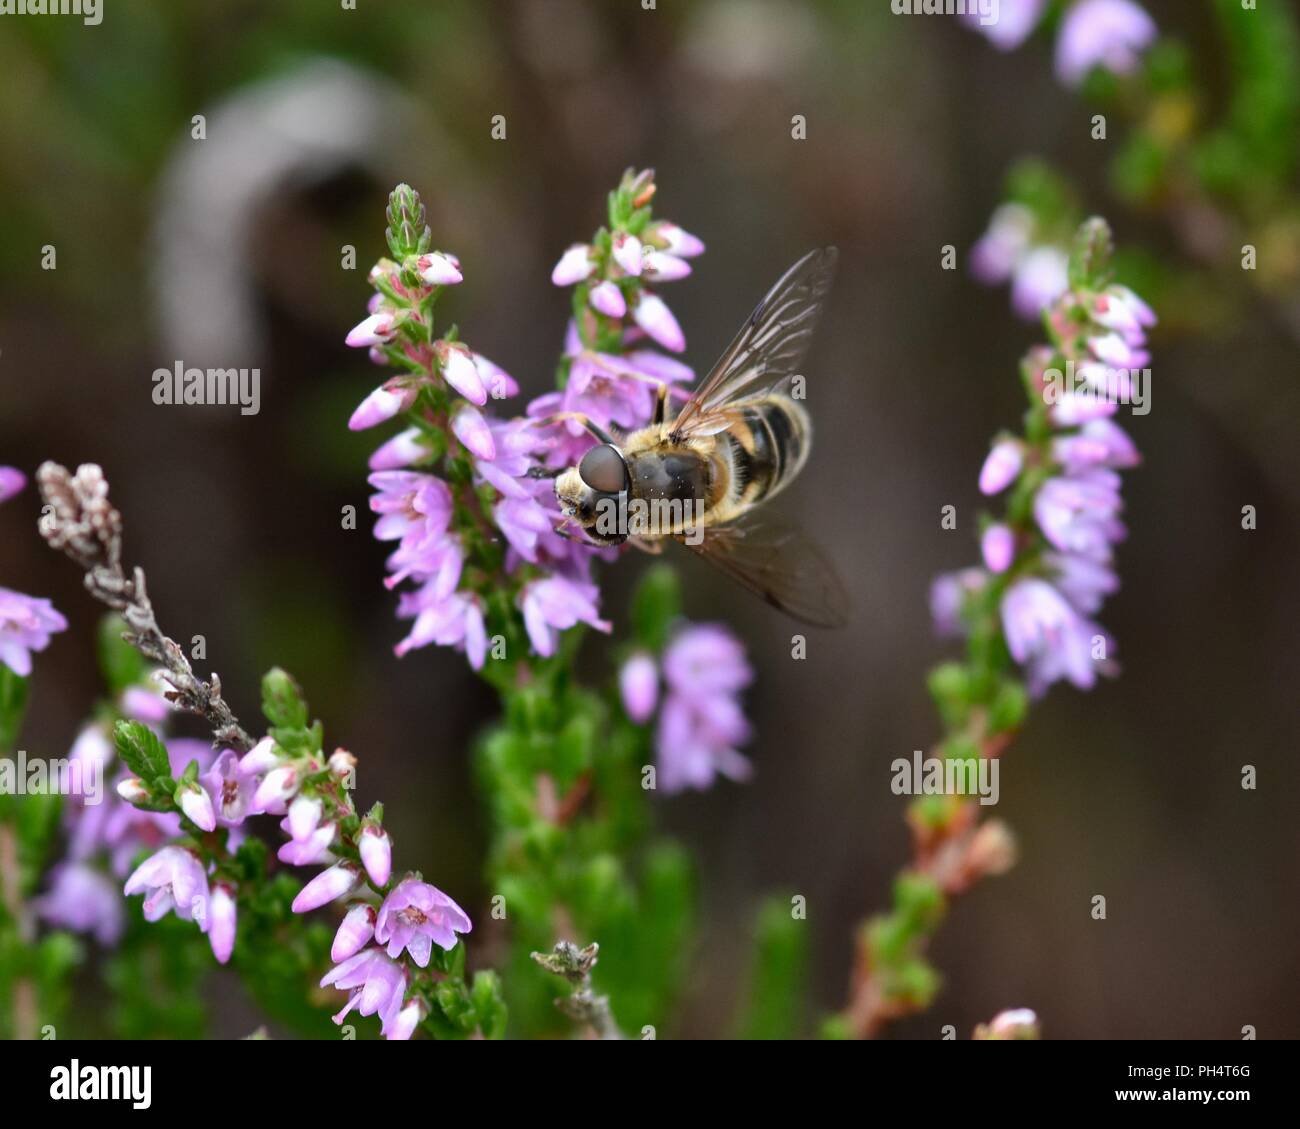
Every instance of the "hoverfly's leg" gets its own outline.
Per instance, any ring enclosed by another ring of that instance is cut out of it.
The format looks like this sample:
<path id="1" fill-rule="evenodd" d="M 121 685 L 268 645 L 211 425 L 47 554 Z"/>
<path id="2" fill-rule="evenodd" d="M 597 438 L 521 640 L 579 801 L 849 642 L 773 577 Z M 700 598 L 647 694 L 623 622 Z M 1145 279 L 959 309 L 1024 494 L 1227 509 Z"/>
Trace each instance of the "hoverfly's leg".
<path id="1" fill-rule="evenodd" d="M 666 411 L 671 387 L 666 383 L 659 383 L 652 419 L 652 426 L 662 426 L 666 421 Z"/>
<path id="2" fill-rule="evenodd" d="M 662 554 L 664 546 L 664 540 L 632 535 L 627 539 L 627 543 L 639 550 L 648 554 L 657 556 Z"/>
<path id="3" fill-rule="evenodd" d="M 528 469 L 525 476 L 531 479 L 555 478 L 564 473 L 565 468 L 561 467 L 551 468 L 540 466 L 533 466 Z"/>
<path id="4" fill-rule="evenodd" d="M 577 422 L 582 426 L 600 442 L 614 446 L 618 445 L 615 439 L 598 424 L 584 413 L 571 411 L 563 411 L 539 418 L 533 422 L 539 426 L 545 426 L 567 420 L 572 420 Z"/>

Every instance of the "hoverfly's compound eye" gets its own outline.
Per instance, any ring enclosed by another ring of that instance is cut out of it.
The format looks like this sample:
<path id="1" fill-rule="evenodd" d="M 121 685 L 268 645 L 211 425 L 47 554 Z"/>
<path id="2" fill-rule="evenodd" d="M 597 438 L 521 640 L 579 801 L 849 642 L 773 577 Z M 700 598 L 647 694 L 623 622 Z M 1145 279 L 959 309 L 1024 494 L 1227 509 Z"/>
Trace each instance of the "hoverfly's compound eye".
<path id="1" fill-rule="evenodd" d="M 588 487 L 600 493 L 615 494 L 625 490 L 627 470 L 622 456 L 614 447 L 607 444 L 601 444 L 590 449 L 581 459 L 578 469 L 580 477 Z"/>

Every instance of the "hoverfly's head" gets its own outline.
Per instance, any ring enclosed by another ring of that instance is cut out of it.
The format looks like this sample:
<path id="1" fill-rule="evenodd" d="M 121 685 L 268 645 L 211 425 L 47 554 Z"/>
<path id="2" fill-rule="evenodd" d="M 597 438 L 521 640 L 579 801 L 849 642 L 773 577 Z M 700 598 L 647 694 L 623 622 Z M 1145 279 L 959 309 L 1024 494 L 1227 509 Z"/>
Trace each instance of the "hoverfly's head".
<path id="1" fill-rule="evenodd" d="M 598 444 L 586 452 L 576 468 L 569 468 L 555 480 L 555 492 L 563 513 L 582 527 L 591 539 L 602 545 L 617 545 L 626 540 L 625 515 L 630 479 L 626 461 L 621 451 L 613 444 Z"/>

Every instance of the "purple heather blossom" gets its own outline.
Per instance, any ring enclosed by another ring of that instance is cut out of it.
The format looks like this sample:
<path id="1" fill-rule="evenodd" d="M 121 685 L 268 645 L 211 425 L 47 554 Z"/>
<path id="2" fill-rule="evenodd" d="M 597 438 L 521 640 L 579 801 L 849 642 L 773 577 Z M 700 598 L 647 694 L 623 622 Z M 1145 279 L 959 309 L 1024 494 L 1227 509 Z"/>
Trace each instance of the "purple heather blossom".
<path id="1" fill-rule="evenodd" d="M 331 959 L 337 963 L 347 959 L 359 952 L 373 940 L 376 917 L 375 907 L 366 903 L 358 903 L 350 907 L 339 927 L 331 948 Z"/>
<path id="2" fill-rule="evenodd" d="M 1068 474 L 1076 475 L 1096 467 L 1115 468 L 1130 468 L 1140 463 L 1140 456 L 1131 438 L 1110 419 L 1097 419 L 1086 423 L 1074 434 L 1056 437 L 1052 442 L 1052 456 Z"/>
<path id="3" fill-rule="evenodd" d="M 970 269 L 977 279 L 988 285 L 1000 285 L 1010 279 L 1017 264 L 1029 248 L 1035 224 L 1033 213 L 1022 204 L 1008 203 L 998 207 L 993 214 L 986 231 L 970 250 Z"/>
<path id="4" fill-rule="evenodd" d="M 320 824 L 323 812 L 323 802 L 317 797 L 300 794 L 291 803 L 284 821 L 285 828 L 293 840 L 303 840 L 312 836 Z"/>
<path id="5" fill-rule="evenodd" d="M 453 509 L 451 490 L 444 481 L 431 475 L 408 471 L 381 471 L 370 474 L 368 481 L 378 492 L 370 498 L 370 510 L 380 515 L 373 533 L 378 540 L 399 540 L 404 549 L 416 549 L 442 536 L 448 529 Z"/>
<path id="6" fill-rule="evenodd" d="M 213 954 L 218 963 L 225 965 L 229 960 L 235 943 L 237 908 L 234 888 L 226 882 L 219 881 L 214 884 L 209 904 L 209 913 L 206 931 Z"/>
<path id="7" fill-rule="evenodd" d="M 390 959 L 377 949 L 371 948 L 353 955 L 332 968 L 320 981 L 320 987 L 333 986 L 351 993 L 345 1007 L 332 1018 L 339 1026 L 354 1008 L 363 1016 L 379 1014 L 383 1032 L 387 1035 L 401 1010 L 407 986 L 406 972 L 400 964 Z"/>
<path id="8" fill-rule="evenodd" d="M 673 352 L 682 352 L 685 348 L 685 337 L 678 322 L 666 304 L 656 295 L 648 291 L 642 291 L 639 296 L 633 309 L 633 317 L 639 327 L 661 346 Z"/>
<path id="9" fill-rule="evenodd" d="M 432 643 L 464 649 L 473 669 L 481 669 L 486 658 L 487 638 L 481 600 L 477 595 L 455 592 L 439 598 L 431 584 L 416 592 L 404 593 L 399 602 L 398 615 L 402 618 L 414 617 L 415 621 L 409 634 L 394 648 L 399 657 L 411 650 Z"/>
<path id="10" fill-rule="evenodd" d="M 129 896 L 144 891 L 143 913 L 147 921 L 155 922 L 173 909 L 179 918 L 205 923 L 208 918 L 209 886 L 203 864 L 195 854 L 182 847 L 165 846 L 138 866 L 125 883 L 124 893 Z"/>
<path id="11" fill-rule="evenodd" d="M 622 318 L 627 312 L 626 300 L 621 290 L 614 282 L 606 280 L 600 282 L 590 289 L 589 300 L 592 307 L 602 314 L 612 318 Z"/>
<path id="12" fill-rule="evenodd" d="M 656 250 L 649 250 L 644 256 L 644 275 L 657 282 L 675 281 L 686 277 L 692 273 L 692 268 L 686 260 L 674 255 Z"/>
<path id="13" fill-rule="evenodd" d="M 555 653 L 559 633 L 583 622 L 605 633 L 612 631 L 612 624 L 598 617 L 598 589 L 594 584 L 553 576 L 528 582 L 522 589 L 519 599 L 529 637 L 535 652 L 545 658 Z"/>
<path id="14" fill-rule="evenodd" d="M 288 864 L 298 866 L 305 866 L 334 861 L 335 856 L 329 851 L 336 837 L 337 826 L 331 822 L 325 822 L 317 826 L 307 835 L 300 838 L 292 838 L 277 849 L 277 857 Z M 281 823 L 281 828 L 287 831 L 287 820 Z"/>
<path id="15" fill-rule="evenodd" d="M 1118 74 L 1130 74 L 1138 65 L 1141 51 L 1154 42 L 1158 28 L 1146 11 L 1132 0 L 1079 0 L 1068 8 L 1062 20 L 1056 46 L 1056 70 L 1061 81 L 1070 86 L 1078 86 L 1094 67 L 1099 66 Z"/>
<path id="16" fill-rule="evenodd" d="M 596 264 L 592 258 L 592 248 L 586 244 L 575 244 L 567 249 L 554 268 L 551 278 L 553 284 L 562 287 L 573 285 L 588 278 L 595 269 Z"/>
<path id="17" fill-rule="evenodd" d="M 1063 394 L 1049 409 L 1049 416 L 1056 427 L 1071 427 L 1114 415 L 1117 410 L 1117 403 L 1100 395 L 1080 391 Z"/>
<path id="18" fill-rule="evenodd" d="M 123 713 L 130 718 L 152 724 L 159 724 L 166 720 L 173 711 L 173 707 L 160 691 L 142 686 L 132 686 L 124 690 L 119 699 L 119 705 Z"/>
<path id="19" fill-rule="evenodd" d="M 1001 523 L 993 523 L 985 529 L 981 538 L 981 551 L 986 566 L 992 573 L 1002 573 L 1009 569 L 1015 557 L 1015 535 L 1009 526 Z"/>
<path id="20" fill-rule="evenodd" d="M 298 769 L 291 765 L 282 765 L 269 771 L 258 785 L 254 794 L 252 804 L 254 813 L 283 814 L 286 810 L 288 801 L 296 795 L 301 783 L 301 777 Z"/>
<path id="21" fill-rule="evenodd" d="M 1096 683 L 1097 669 L 1091 656 L 1093 640 L 1101 631 L 1097 626 L 1079 615 L 1050 582 L 1036 578 L 1027 578 L 1013 583 L 1002 598 L 1001 612 L 1004 634 L 1012 657 L 1027 669 L 1030 691 L 1037 697 L 1054 679 L 1067 678 L 1080 689 L 1090 689 Z"/>
<path id="22" fill-rule="evenodd" d="M 243 773 L 255 776 L 261 776 L 279 764 L 280 755 L 272 737 L 266 736 L 261 739 L 245 754 L 239 760 L 239 768 Z"/>
<path id="23" fill-rule="evenodd" d="M 359 851 L 363 865 L 372 883 L 379 888 L 387 884 L 391 875 L 392 859 L 392 845 L 390 837 L 386 831 L 372 823 L 368 822 L 362 824 L 359 841 Z"/>
<path id="24" fill-rule="evenodd" d="M 663 657 L 663 670 L 667 690 L 661 711 L 657 740 L 658 783 L 668 794 L 688 788 L 706 789 L 719 774 L 734 780 L 746 780 L 752 771 L 750 763 L 734 748 L 749 738 L 750 729 L 737 699 L 740 690 L 753 679 L 741 642 L 722 626 L 708 624 L 687 626 L 668 644 Z"/>
<path id="25" fill-rule="evenodd" d="M 1044 309 L 1062 295 L 1068 287 L 1068 256 L 1064 250 L 1056 246 L 1044 245 L 1031 249 L 1016 266 L 1012 281 L 1012 306 L 1019 315 L 1028 320 L 1036 319 Z"/>
<path id="26" fill-rule="evenodd" d="M 0 503 L 7 501 L 22 491 L 26 482 L 26 477 L 16 468 L 8 466 L 0 466 Z"/>
<path id="27" fill-rule="evenodd" d="M 1119 578 L 1110 564 L 1110 555 L 1109 550 L 1095 558 L 1081 553 L 1045 554 L 1044 561 L 1052 572 L 1052 583 L 1080 614 L 1087 616 L 1094 614 L 1100 609 L 1105 597 L 1119 590 Z"/>
<path id="28" fill-rule="evenodd" d="M 978 568 L 968 568 L 963 570 L 939 575 L 932 582 L 930 590 L 930 611 L 936 634 L 947 637 L 965 634 L 962 612 L 967 597 L 981 591 L 988 579 L 985 572 Z"/>
<path id="29" fill-rule="evenodd" d="M 994 444 L 985 460 L 979 475 L 979 490 L 986 495 L 998 494 L 1014 481 L 1019 474 L 1023 465 L 1023 448 L 1021 443 L 1013 439 L 1003 439 Z"/>
<path id="30" fill-rule="evenodd" d="M 405 1005 L 389 1025 L 385 1033 L 387 1039 L 395 1041 L 404 1041 L 410 1039 L 419 1025 L 428 1016 L 428 1008 L 423 999 L 416 997 Z"/>
<path id="31" fill-rule="evenodd" d="M 52 605 L 48 599 L 33 597 L 0 587 L 0 661 L 21 677 L 29 676 L 32 668 L 31 653 L 45 650 L 53 634 L 67 629 L 67 621 Z"/>
<path id="32" fill-rule="evenodd" d="M 378 943 L 387 946 L 388 957 L 397 958 L 404 949 L 420 968 L 428 967 L 433 943 L 450 952 L 457 944 L 456 933 L 469 933 L 472 927 L 469 918 L 454 901 L 435 887 L 414 877 L 407 877 L 397 884 L 384 900 L 378 912 L 375 929 L 375 938 Z"/>
<path id="33" fill-rule="evenodd" d="M 993 19 L 980 15 L 978 9 L 972 6 L 962 17 L 965 22 L 980 32 L 998 49 L 1008 51 L 1017 48 L 1027 39 L 1039 22 L 1045 6 L 1045 0 L 997 0 L 993 9 Z"/>
<path id="34" fill-rule="evenodd" d="M 57 865 L 49 875 L 50 888 L 46 893 L 33 900 L 32 907 L 41 918 L 52 925 L 83 933 L 92 933 L 101 945 L 113 946 L 120 937 L 125 926 L 123 905 L 116 885 L 102 872 L 84 863 L 65 862 Z"/>
<path id="35" fill-rule="evenodd" d="M 633 655 L 622 667 L 619 677 L 620 692 L 625 711 L 630 719 L 638 724 L 644 724 L 653 714 L 658 703 L 659 685 L 657 668 L 653 656 L 642 652 Z"/>
<path id="36" fill-rule="evenodd" d="M 1124 528 L 1117 515 L 1122 508 L 1118 475 L 1106 469 L 1095 469 L 1077 475 L 1050 478 L 1039 490 L 1034 501 L 1034 517 L 1047 539 L 1059 550 L 1093 554 L 1107 549 L 1110 544 L 1123 538 Z"/>
<path id="37" fill-rule="evenodd" d="M 410 427 L 390 438 L 374 451 L 369 460 L 369 468 L 373 471 L 393 470 L 407 467 L 422 460 L 429 454 L 429 450 L 420 440 L 421 431 L 416 427 Z"/>
<path id="38" fill-rule="evenodd" d="M 425 285 L 452 285 L 460 283 L 463 279 L 459 260 L 456 256 L 443 252 L 432 252 L 418 257 L 416 261 L 416 270 Z"/>
<path id="39" fill-rule="evenodd" d="M 222 826 L 229 827 L 238 826 L 253 809 L 253 801 L 259 777 L 243 770 L 239 756 L 232 750 L 227 749 L 218 755 L 212 767 L 200 779 L 212 799 L 216 822 Z"/>
<path id="40" fill-rule="evenodd" d="M 482 414 L 470 404 L 464 404 L 457 408 L 451 419 L 451 427 L 458 440 L 476 457 L 489 461 L 495 458 L 495 445 L 491 429 Z"/>
<path id="41" fill-rule="evenodd" d="M 360 871 L 353 863 L 345 861 L 336 864 L 319 874 L 305 885 L 295 898 L 291 907 L 294 913 L 306 913 L 347 895 L 361 883 Z"/>

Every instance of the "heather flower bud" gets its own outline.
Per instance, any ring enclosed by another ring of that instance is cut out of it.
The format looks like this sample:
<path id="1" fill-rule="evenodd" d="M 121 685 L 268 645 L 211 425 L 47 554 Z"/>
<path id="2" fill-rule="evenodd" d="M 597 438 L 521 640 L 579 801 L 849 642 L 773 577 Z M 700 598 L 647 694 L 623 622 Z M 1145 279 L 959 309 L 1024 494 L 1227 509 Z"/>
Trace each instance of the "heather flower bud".
<path id="1" fill-rule="evenodd" d="M 987 527 L 981 538 L 981 550 L 985 564 L 992 573 L 1004 573 L 1010 566 L 1014 558 L 1015 548 L 1015 539 L 1012 531 L 1006 524 L 996 523 Z"/>
<path id="2" fill-rule="evenodd" d="M 586 244 L 575 244 L 568 248 L 554 268 L 551 277 L 553 284 L 559 286 L 569 286 L 585 280 L 595 270 L 595 263 L 591 257 L 591 247 Z"/>
<path id="3" fill-rule="evenodd" d="M 391 875 L 392 859 L 392 847 L 391 840 L 386 831 L 372 822 L 364 822 L 360 833 L 358 848 L 367 873 L 373 883 L 379 887 L 386 886 Z"/>
<path id="4" fill-rule="evenodd" d="M 673 352 L 682 352 L 685 348 L 685 337 L 675 317 L 664 302 L 656 295 L 649 292 L 642 292 L 633 311 L 633 316 L 637 324 L 657 343 Z"/>
<path id="5" fill-rule="evenodd" d="M 617 264 L 627 275 L 634 276 L 640 275 L 643 267 L 643 247 L 641 242 L 637 237 L 624 233 L 620 233 L 613 238 L 612 253 Z"/>
<path id="6" fill-rule="evenodd" d="M 589 296 L 590 305 L 606 317 L 621 318 L 627 313 L 626 301 L 622 292 L 616 284 L 607 280 L 599 283 L 591 289 Z"/>
<path id="7" fill-rule="evenodd" d="M 268 736 L 258 741 L 251 750 L 242 757 L 239 762 L 239 770 L 246 775 L 261 775 L 276 767 L 279 763 L 280 757 L 272 738 Z"/>
<path id="8" fill-rule="evenodd" d="M 345 343 L 351 347 L 368 347 L 388 343 L 395 335 L 399 324 L 397 316 L 393 311 L 382 310 L 368 316 L 351 330 L 345 339 Z"/>
<path id="9" fill-rule="evenodd" d="M 354 431 L 364 430 L 384 422 L 409 409 L 416 397 L 418 388 L 410 384 L 402 384 L 390 381 L 372 391 L 360 404 L 349 419 L 348 428 Z"/>
<path id="10" fill-rule="evenodd" d="M 353 863 L 344 861 L 337 864 L 319 874 L 305 885 L 295 898 L 291 907 L 294 913 L 306 913 L 344 896 L 356 888 L 361 880 L 360 871 Z"/>
<path id="11" fill-rule="evenodd" d="M 692 268 L 686 260 L 671 254 L 658 251 L 650 251 L 645 256 L 644 261 L 645 275 L 657 282 L 675 281 L 692 274 Z"/>
<path id="12" fill-rule="evenodd" d="M 1022 469 L 1023 457 L 1021 445 L 1014 440 L 1006 439 L 995 444 L 988 454 L 979 475 L 979 490 L 986 495 L 992 495 L 1000 492 L 1013 482 Z"/>
<path id="13" fill-rule="evenodd" d="M 219 964 L 226 964 L 232 954 L 235 939 L 236 927 L 237 906 L 234 895 L 234 888 L 227 883 L 218 882 L 214 887 L 209 901 L 207 931 L 210 945 L 214 956 Z"/>
<path id="14" fill-rule="evenodd" d="M 474 404 L 481 406 L 487 402 L 487 391 L 469 350 L 463 345 L 439 341 L 435 346 L 435 352 L 444 378 L 451 387 Z"/>
<path id="15" fill-rule="evenodd" d="M 704 243 L 697 237 L 668 221 L 660 221 L 652 225 L 646 235 L 650 241 L 657 244 L 662 244 L 663 248 L 671 254 L 684 258 L 691 258 L 702 254 L 705 249 Z"/>
<path id="16" fill-rule="evenodd" d="M 376 916 L 376 911 L 373 906 L 365 903 L 358 903 L 348 910 L 335 936 L 331 950 L 331 958 L 336 964 L 347 959 L 363 949 L 373 939 Z"/>
<path id="17" fill-rule="evenodd" d="M 254 794 L 253 806 L 256 811 L 263 812 L 283 811 L 285 802 L 297 792 L 299 786 L 298 773 L 293 766 L 283 766 L 272 770 L 266 775 Z"/>
<path id="18" fill-rule="evenodd" d="M 1023 1008 L 1004 1011 L 1000 1013 L 987 1025 L 982 1024 L 977 1027 L 973 1038 L 981 1040 L 1030 1040 L 1039 1038 L 1039 1020 L 1031 1009 Z"/>
<path id="19" fill-rule="evenodd" d="M 356 757 L 345 749 L 339 748 L 328 759 L 327 766 L 331 774 L 338 779 L 344 779 L 352 776 L 355 772 L 357 764 Z"/>
<path id="20" fill-rule="evenodd" d="M 322 816 L 322 804 L 319 798 L 300 795 L 289 806 L 287 818 L 288 830 L 294 840 L 305 840 L 314 833 Z"/>
<path id="21" fill-rule="evenodd" d="M 404 1041 L 410 1039 L 419 1025 L 428 1016 L 428 1008 L 422 999 L 417 996 L 408 1003 L 399 1011 L 394 1019 L 383 1028 L 383 1033 L 386 1039 L 392 1041 Z"/>
<path id="22" fill-rule="evenodd" d="M 420 278 L 428 285 L 452 285 L 460 283 L 463 279 L 459 261 L 455 256 L 445 253 L 436 252 L 419 256 L 415 265 Z"/>
<path id="23" fill-rule="evenodd" d="M 196 784 L 183 782 L 178 788 L 174 798 L 186 816 L 202 830 L 206 832 L 214 830 L 216 825 L 215 814 L 211 798 L 206 790 Z"/>
<path id="24" fill-rule="evenodd" d="M 482 414 L 473 406 L 465 404 L 456 411 L 451 421 L 452 429 L 458 440 L 477 457 L 491 461 L 497 455 L 492 434 Z"/>
<path id="25" fill-rule="evenodd" d="M 146 786 L 137 778 L 128 778 L 118 783 L 116 787 L 117 793 L 121 799 L 133 805 L 142 803 L 150 799 L 150 793 Z"/>
<path id="26" fill-rule="evenodd" d="M 624 664 L 619 677 L 620 691 L 625 710 L 631 720 L 638 724 L 643 724 L 651 717 L 657 704 L 659 690 L 657 669 L 653 657 L 648 654 L 636 654 Z"/>

